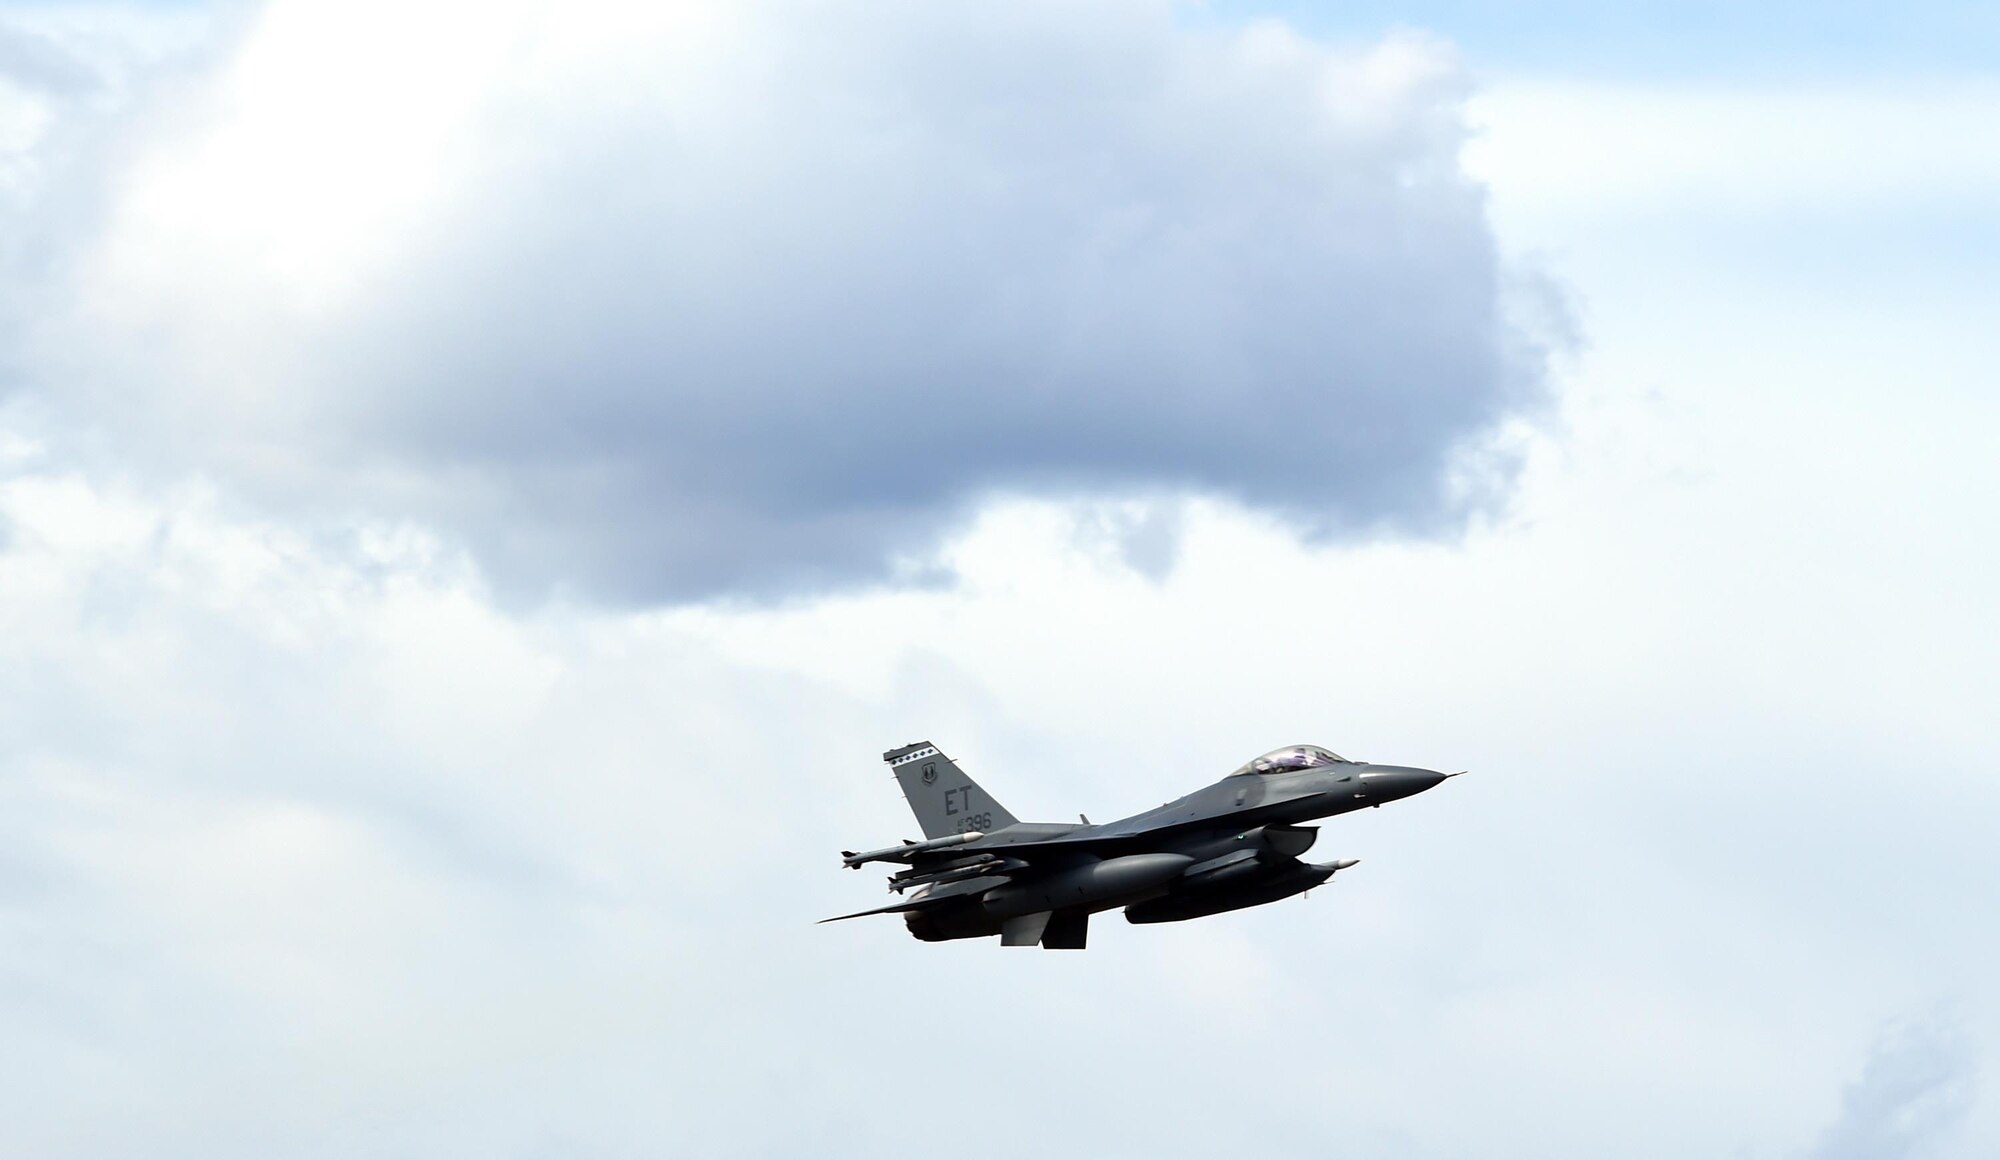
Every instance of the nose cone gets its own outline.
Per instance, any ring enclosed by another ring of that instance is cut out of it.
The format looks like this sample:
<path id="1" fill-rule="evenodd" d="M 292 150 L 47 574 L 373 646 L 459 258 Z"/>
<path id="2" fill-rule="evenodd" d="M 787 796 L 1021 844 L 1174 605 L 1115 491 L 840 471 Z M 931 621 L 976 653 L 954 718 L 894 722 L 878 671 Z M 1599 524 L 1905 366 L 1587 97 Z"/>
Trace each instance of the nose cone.
<path id="1" fill-rule="evenodd" d="M 1367 801 L 1376 805 L 1416 794 L 1441 783 L 1448 776 L 1435 771 L 1410 767 L 1394 767 L 1378 766 L 1360 775 Z"/>

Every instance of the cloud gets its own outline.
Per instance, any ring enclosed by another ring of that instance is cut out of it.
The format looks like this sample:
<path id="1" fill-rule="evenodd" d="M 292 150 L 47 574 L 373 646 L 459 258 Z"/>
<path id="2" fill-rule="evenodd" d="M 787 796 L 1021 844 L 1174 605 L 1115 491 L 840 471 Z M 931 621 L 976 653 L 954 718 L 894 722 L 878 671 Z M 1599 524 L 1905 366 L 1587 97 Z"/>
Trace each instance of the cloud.
<path id="1" fill-rule="evenodd" d="M 1581 421 L 1565 492 L 1586 509 L 1479 533 L 1461 551 L 1400 544 L 1318 553 L 1222 505 L 1187 504 L 1182 561 L 1156 585 L 1116 561 L 1122 510 L 1078 530 L 1061 504 L 996 505 L 953 557 L 967 579 L 946 592 L 870 593 L 758 611 L 496 610 L 460 557 L 411 527 L 369 526 L 340 554 L 197 488 L 148 493 L 34 468 L 0 479 L 0 797 L 0 1062 L 18 1106 L 5 1139 L 18 1154 L 199 1156 L 441 1153 L 785 1156 L 864 1149 L 892 1121 L 920 1139 L 964 1129 L 965 1101 L 909 1098 L 908 1046 L 974 1041 L 978 1069 L 1067 1156 L 1154 1155 L 1251 1143 L 1274 1155 L 1403 1157 L 1732 1155 L 1747 1135 L 1808 1140 L 1841 1077 L 1799 1065 L 1869 1026 L 1878 996 L 1952 973 L 1977 995 L 1992 931 L 1968 921 L 1993 875 L 1990 736 L 1957 758 L 1920 744 L 1931 718 L 1899 717 L 1867 673 L 1897 670 L 1933 715 L 1963 672 L 1763 646 L 1801 592 L 1850 553 L 1795 526 L 1766 530 L 1769 495 L 1731 481 L 1662 514 L 1634 448 Z M 1278 739 L 1315 737 L 1381 760 L 1464 761 L 1477 773 L 1407 805 L 1329 822 L 1317 851 L 1364 858 L 1356 877 L 1303 900 L 1163 929 L 1100 919 L 1084 957 L 916 943 L 892 920 L 814 926 L 812 920 L 885 900 L 880 876 L 839 871 L 834 851 L 904 837 L 909 815 L 876 755 L 918 735 L 941 741 L 1024 818 L 1117 817 L 1208 780 Z M 1106 1117 L 1105 1106 L 1144 1106 L 1164 1060 L 1243 1058 L 1202 1071 L 1206 1099 L 1176 1117 Z M 1882 614 L 1896 637 L 1940 660 L 1931 621 L 1967 623 L 1935 588 Z M 1893 746 L 1925 792 L 1867 800 Z M 1772 535 L 1765 585 L 1744 579 L 1737 542 Z M 1688 768 L 1731 790 L 1729 810 L 1685 789 Z M 1743 656 L 1789 659 L 1768 675 Z"/>
<path id="2" fill-rule="evenodd" d="M 1844 1093 L 1840 1116 L 1808 1155 L 1813 1160 L 1890 1160 L 1927 1155 L 1963 1120 L 1972 1107 L 1978 1069 L 1976 1050 L 1968 1030 L 1960 1021 L 1939 1013 L 1926 1018 L 1901 1021 L 1886 1028 L 1877 1040 L 1859 1078 Z"/>
<path id="3" fill-rule="evenodd" d="M 992 494 L 1219 495 L 1272 512 L 1310 536 L 1447 529 L 1508 481 L 1462 469 L 1498 427 L 1542 396 L 1538 347 L 1508 321 L 1481 189 L 1458 166 L 1467 80 L 1447 49 L 1414 36 L 1338 51 L 1269 24 L 1231 32 L 1181 28 L 1168 5 L 781 6 L 379 8 L 277 3 L 249 28 L 225 68 L 155 113 L 129 144 L 117 194 L 34 332 L 35 389 L 110 439 L 125 464 L 206 472 L 279 511 L 416 517 L 464 541 L 508 590 L 648 600 L 791 592 L 895 575 Z"/>
<path id="4" fill-rule="evenodd" d="M 32 30 L 0 25 L 0 77 L 27 88 L 65 95 L 90 91 L 97 81 L 96 74 L 50 38 Z"/>
<path id="5" fill-rule="evenodd" d="M 307 391 L 346 350 L 431 254 L 441 278 L 516 208 L 451 192 L 493 167 L 486 97 L 425 105 L 405 91 L 426 75 L 476 95 L 520 22 L 502 10 L 439 60 L 427 32 L 400 64 L 336 18 L 277 30 L 329 50 L 272 57 L 320 102 L 270 103 L 231 140 L 185 95 L 130 132 L 150 152 L 75 284 L 88 343 L 36 351 L 45 406 L 5 412 L 0 466 L 0 1073 L 11 1096 L 4 1150 L 19 1155 L 824 1155 L 878 1147 L 885 1128 L 992 1156 L 1019 1134 L 977 1130 L 978 1098 L 933 1098 L 938 1075 L 994 1091 L 1061 1156 L 1213 1152 L 1410 1157 L 1796 1155 L 1829 1120 L 1848 1067 L 1827 1046 L 1866 1041 L 1887 996 L 1955 990 L 1981 1022 L 1931 1038 L 1993 1043 L 1991 889 L 1993 540 L 1974 534 L 1996 489 L 1987 299 L 1890 298 L 1852 271 L 1822 288 L 1845 305 L 1786 330 L 1806 286 L 1711 269 L 1673 313 L 1646 297 L 1604 300 L 1647 323 L 1565 399 L 1563 441 L 1532 440 L 1521 519 L 1482 527 L 1462 543 L 1306 551 L 1264 513 L 1168 497 L 992 504 L 945 556 L 961 579 L 947 591 L 858 593 L 774 609 L 497 609 L 453 540 L 400 520 L 360 522 L 340 550 L 241 501 L 347 504 L 508 497 L 472 466 L 340 452 L 385 404 Z M 1446 791 L 1328 825 L 1318 850 L 1364 859 L 1354 879 L 1296 902 L 1153 931 L 1105 920 L 1081 957 L 914 943 L 893 922 L 811 923 L 882 898 L 880 877 L 836 870 L 833 850 L 903 837 L 908 815 L 874 755 L 925 734 L 943 742 L 1025 818 L 1112 817 L 1154 804 L 1276 743 L 1309 737 L 1366 757 L 1475 768 Z M 1925 1089 L 1925 1052 L 1908 1053 L 1842 1125 L 1916 1123 L 1916 1133 L 1826 1138 L 1992 1155 L 1992 1121 L 1950 1118 L 1970 1071 Z M 112 425 L 125 456 L 210 465 L 219 489 L 77 469 L 55 408 Z M 1157 1103 L 1161 1075 L 1192 1076 L 1205 1095 L 1167 1116 L 1104 1114 Z M 552 69 L 541 83 L 615 107 L 630 83 Z M 1627 276 L 1651 287 L 1682 253 L 1658 238 Z M 386 149 L 408 182 L 341 184 Z M 45 385 L 65 354 L 93 374 L 56 399 Z M 443 195 L 470 220 L 454 250 L 436 220 Z M 663 68 L 660 38 L 633 37 L 632 67 Z M 409 113 L 393 124 L 353 106 L 380 99 Z M 582 18 L 550 36 L 618 38 Z M 232 181 L 178 179 L 229 161 Z"/>

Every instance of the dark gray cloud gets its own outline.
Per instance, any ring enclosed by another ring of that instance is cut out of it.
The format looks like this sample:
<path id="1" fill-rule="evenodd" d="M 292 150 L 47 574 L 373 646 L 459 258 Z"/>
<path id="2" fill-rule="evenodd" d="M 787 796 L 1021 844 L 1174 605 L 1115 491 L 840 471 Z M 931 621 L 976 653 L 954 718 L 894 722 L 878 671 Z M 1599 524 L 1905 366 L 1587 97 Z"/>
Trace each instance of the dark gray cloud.
<path id="1" fill-rule="evenodd" d="M 1444 529 L 1491 493 L 1453 484 L 1459 457 L 1539 395 L 1539 358 L 1500 313 L 1501 283 L 1480 189 L 1458 169 L 1464 77 L 1438 47 L 1410 40 L 1346 54 L 1269 29 L 1227 34 L 1179 29 L 1167 7 L 1140 3 L 1078 11 L 1068 6 L 831 7 L 746 17 L 696 53 L 662 42 L 658 77 L 564 73 L 540 88 L 500 85 L 455 141 L 457 181 L 346 309 L 258 336 L 280 362 L 219 371 L 216 341 L 184 376 L 137 356 L 145 383 L 90 396 L 92 417 L 141 416 L 150 455 L 204 466 L 278 503 L 412 515 L 463 537 L 506 588 L 531 595 L 558 586 L 621 600 L 796 592 L 886 576 L 994 493 L 1222 496 L 1283 515 L 1307 535 Z M 204 326 L 198 295 L 174 309 Z"/>

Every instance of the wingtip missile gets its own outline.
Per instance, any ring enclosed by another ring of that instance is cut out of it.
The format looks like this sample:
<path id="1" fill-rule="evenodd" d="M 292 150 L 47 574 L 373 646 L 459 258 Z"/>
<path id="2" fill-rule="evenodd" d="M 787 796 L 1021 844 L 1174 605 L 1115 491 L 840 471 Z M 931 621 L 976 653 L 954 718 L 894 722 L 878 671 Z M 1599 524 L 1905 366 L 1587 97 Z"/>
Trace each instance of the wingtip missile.
<path id="1" fill-rule="evenodd" d="M 906 842 L 901 845 L 862 853 L 842 852 L 842 864 L 848 868 L 856 869 L 865 864 L 878 861 L 905 862 L 920 854 L 953 847 L 979 840 L 986 835 L 980 831 L 969 831 L 964 833 L 946 836 L 922 842 Z"/>

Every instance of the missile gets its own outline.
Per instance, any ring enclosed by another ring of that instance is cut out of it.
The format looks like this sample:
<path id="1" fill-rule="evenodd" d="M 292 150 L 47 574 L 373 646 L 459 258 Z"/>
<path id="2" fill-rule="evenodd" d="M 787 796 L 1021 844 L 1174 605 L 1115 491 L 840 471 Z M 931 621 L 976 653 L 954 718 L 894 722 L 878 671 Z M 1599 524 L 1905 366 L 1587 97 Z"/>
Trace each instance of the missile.
<path id="1" fill-rule="evenodd" d="M 975 862 L 936 871 L 911 872 L 893 877 L 889 884 L 889 890 L 900 893 L 914 887 L 942 885 L 967 879 L 1004 873 L 1008 867 L 1020 865 L 1018 861 L 1008 861 L 990 856 Z"/>
<path id="2" fill-rule="evenodd" d="M 893 874 L 889 880 L 893 883 L 915 881 L 936 876 L 963 868 L 996 863 L 1002 860 L 997 853 L 982 851 L 963 856 L 951 857 L 924 867 L 907 869 Z"/>
<path id="3" fill-rule="evenodd" d="M 1027 867 L 1028 863 L 1021 859 L 989 853 L 983 853 L 971 857 L 949 859 L 941 864 L 910 869 L 893 875 L 888 880 L 891 889 L 899 891 L 912 886 L 932 884 L 985 875 L 1012 874 Z"/>
<path id="4" fill-rule="evenodd" d="M 842 861 L 845 868 L 856 869 L 865 864 L 878 861 L 895 862 L 907 862 L 920 854 L 946 849 L 979 840 L 985 836 L 983 832 L 976 831 L 967 832 L 914 843 L 907 842 L 901 845 L 863 853 L 842 850 Z"/>

